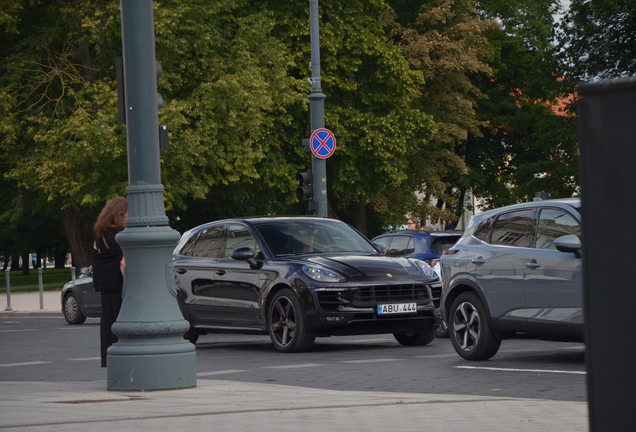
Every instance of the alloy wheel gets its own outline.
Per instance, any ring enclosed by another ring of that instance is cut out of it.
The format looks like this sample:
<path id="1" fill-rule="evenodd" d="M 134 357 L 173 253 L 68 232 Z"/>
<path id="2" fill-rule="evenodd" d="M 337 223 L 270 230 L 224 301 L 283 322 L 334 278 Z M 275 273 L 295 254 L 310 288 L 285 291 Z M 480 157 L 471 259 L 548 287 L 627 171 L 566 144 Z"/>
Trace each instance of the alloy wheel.
<path id="1" fill-rule="evenodd" d="M 479 336 L 481 329 L 481 325 L 479 313 L 471 303 L 467 302 L 462 302 L 457 308 L 453 320 L 452 331 L 453 329 L 454 336 L 462 350 L 470 351 L 476 347 L 479 340 Z"/>

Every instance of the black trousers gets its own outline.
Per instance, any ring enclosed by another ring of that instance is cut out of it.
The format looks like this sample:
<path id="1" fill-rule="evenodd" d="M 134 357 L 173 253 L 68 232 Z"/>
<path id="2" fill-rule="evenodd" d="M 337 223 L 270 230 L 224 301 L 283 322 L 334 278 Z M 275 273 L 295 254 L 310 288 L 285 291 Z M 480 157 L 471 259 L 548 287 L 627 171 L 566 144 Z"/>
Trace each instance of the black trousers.
<path id="1" fill-rule="evenodd" d="M 101 349 L 101 367 L 107 367 L 107 348 L 118 341 L 118 337 L 113 334 L 111 327 L 116 320 L 122 305 L 122 296 L 121 292 L 115 291 L 101 291 L 101 311 L 102 311 L 100 331 Z"/>

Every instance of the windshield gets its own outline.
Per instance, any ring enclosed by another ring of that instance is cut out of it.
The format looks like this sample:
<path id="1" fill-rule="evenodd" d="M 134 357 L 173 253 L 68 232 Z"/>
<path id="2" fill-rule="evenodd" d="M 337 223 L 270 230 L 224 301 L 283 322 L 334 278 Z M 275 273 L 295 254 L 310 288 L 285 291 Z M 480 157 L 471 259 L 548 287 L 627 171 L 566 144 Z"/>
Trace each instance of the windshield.
<path id="1" fill-rule="evenodd" d="M 339 253 L 343 252 L 366 253 L 378 253 L 367 240 L 348 225 L 338 222 L 319 221 L 313 222 L 286 221 L 259 225 L 255 226 L 272 252 L 276 257 L 315 253 Z"/>

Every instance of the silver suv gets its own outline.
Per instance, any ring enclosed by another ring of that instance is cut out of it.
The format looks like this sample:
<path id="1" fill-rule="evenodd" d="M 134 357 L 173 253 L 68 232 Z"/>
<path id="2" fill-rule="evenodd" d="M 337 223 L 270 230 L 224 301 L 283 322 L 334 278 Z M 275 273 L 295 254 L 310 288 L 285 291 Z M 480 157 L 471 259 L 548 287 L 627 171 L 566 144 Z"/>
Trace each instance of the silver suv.
<path id="1" fill-rule="evenodd" d="M 475 215 L 463 235 L 451 249 L 445 252 L 441 259 L 442 297 L 441 313 L 448 325 L 453 346 L 459 355 L 468 360 L 487 360 L 497 353 L 502 340 L 518 333 L 525 333 L 548 340 L 582 341 L 583 333 L 581 253 L 581 233 L 580 198 L 538 201 L 504 207 Z"/>

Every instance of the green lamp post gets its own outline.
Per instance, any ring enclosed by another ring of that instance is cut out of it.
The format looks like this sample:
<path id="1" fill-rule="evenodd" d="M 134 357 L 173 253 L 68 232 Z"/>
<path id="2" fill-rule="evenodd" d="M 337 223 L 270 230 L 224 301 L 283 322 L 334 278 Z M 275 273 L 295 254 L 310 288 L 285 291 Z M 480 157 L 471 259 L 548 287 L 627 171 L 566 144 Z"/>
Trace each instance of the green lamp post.
<path id="1" fill-rule="evenodd" d="M 109 390 L 154 390 L 192 387 L 196 385 L 196 359 L 194 346 L 182 338 L 190 325 L 184 320 L 177 304 L 171 257 L 180 235 L 169 227 L 164 207 L 160 171 L 157 78 L 155 54 L 153 0 L 120 0 L 121 12 L 125 93 L 125 112 L 127 128 L 129 185 L 127 189 L 129 213 L 125 230 L 116 237 L 122 247 L 126 261 L 123 302 L 119 316 L 112 328 L 120 340 L 108 349 L 107 366 L 107 385 Z"/>

